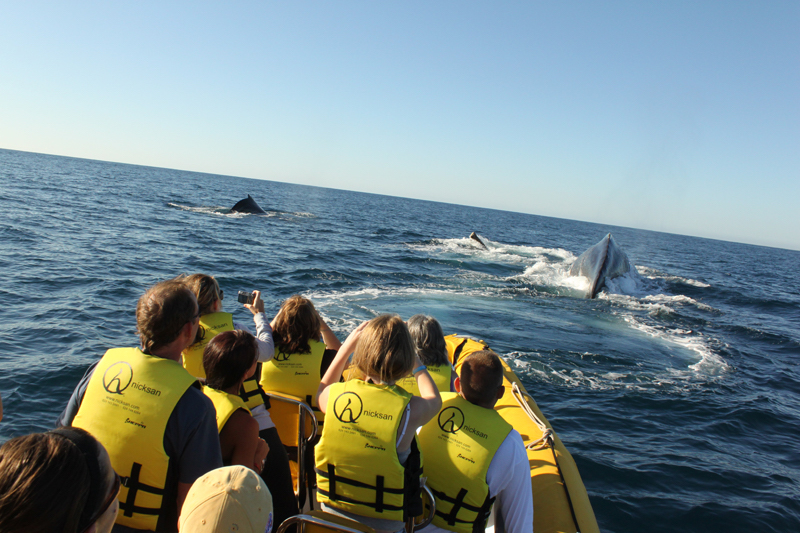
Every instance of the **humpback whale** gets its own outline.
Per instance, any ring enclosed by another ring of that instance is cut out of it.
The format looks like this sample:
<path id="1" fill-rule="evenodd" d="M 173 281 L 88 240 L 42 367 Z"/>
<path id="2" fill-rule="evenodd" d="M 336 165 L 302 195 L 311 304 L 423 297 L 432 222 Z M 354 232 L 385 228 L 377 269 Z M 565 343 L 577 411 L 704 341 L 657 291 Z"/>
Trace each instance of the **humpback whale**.
<path id="1" fill-rule="evenodd" d="M 267 214 L 248 193 L 248 198 L 239 201 L 231 208 L 231 212 L 235 212 L 257 214 Z"/>
<path id="2" fill-rule="evenodd" d="M 472 232 L 469 238 L 475 241 L 484 249 L 488 250 L 488 248 L 485 244 L 478 236 L 475 232 Z"/>
<path id="3" fill-rule="evenodd" d="M 616 243 L 610 232 L 599 242 L 588 249 L 575 260 L 567 273 L 571 276 L 583 276 L 589 279 L 591 285 L 586 294 L 586 298 L 595 298 L 607 279 L 612 279 L 628 272 L 631 268 L 630 263 L 626 255 Z"/>

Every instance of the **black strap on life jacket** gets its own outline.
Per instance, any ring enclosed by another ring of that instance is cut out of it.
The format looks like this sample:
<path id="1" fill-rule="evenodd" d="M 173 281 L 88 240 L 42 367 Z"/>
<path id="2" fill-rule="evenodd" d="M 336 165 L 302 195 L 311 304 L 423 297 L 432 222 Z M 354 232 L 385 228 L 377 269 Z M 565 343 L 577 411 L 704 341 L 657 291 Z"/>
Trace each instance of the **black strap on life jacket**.
<path id="1" fill-rule="evenodd" d="M 240 388 L 239 392 L 239 396 L 247 405 L 251 398 L 259 395 L 268 410 L 271 406 L 268 396 L 264 392 L 255 376 L 260 375 L 260 371 L 258 369 L 260 366 L 260 362 L 253 376 L 245 381 Z M 248 391 L 245 388 L 245 383 L 247 383 L 252 381 L 255 386 L 254 390 Z"/>
<path id="2" fill-rule="evenodd" d="M 332 501 L 338 501 L 346 503 L 361 505 L 374 509 L 376 512 L 391 511 L 403 511 L 404 505 L 397 506 L 388 504 L 384 502 L 384 494 L 391 494 L 404 495 L 405 491 L 404 488 L 387 488 L 384 484 L 384 476 L 376 475 L 376 481 L 375 485 L 337 475 L 335 472 L 335 465 L 328 463 L 327 467 L 327 471 L 315 469 L 318 476 L 328 479 L 329 490 L 326 491 L 318 487 L 317 492 L 327 497 Z M 370 502 L 358 500 L 345 496 L 337 492 L 337 484 L 346 484 L 356 487 L 374 490 L 376 495 L 374 502 Z"/>
<path id="3" fill-rule="evenodd" d="M 121 484 L 128 489 L 127 497 L 124 502 L 120 500 L 119 507 L 123 512 L 123 516 L 132 517 L 134 513 L 145 515 L 158 515 L 162 513 L 162 508 L 153 508 L 143 507 L 135 505 L 137 493 L 141 491 L 157 495 L 163 498 L 165 491 L 164 489 L 148 485 L 139 481 L 139 477 L 141 472 L 142 464 L 134 462 L 131 469 L 131 475 L 128 477 L 120 477 Z"/>
<path id="4" fill-rule="evenodd" d="M 481 507 L 476 507 L 463 502 L 468 492 L 465 488 L 461 488 L 455 498 L 449 496 L 445 493 L 441 492 L 429 487 L 437 500 L 444 501 L 452 504 L 451 510 L 447 513 L 437 509 L 436 514 L 446 520 L 449 526 L 453 526 L 457 523 L 466 524 L 472 524 L 473 533 L 482 533 L 485 529 L 495 498 L 491 498 L 487 495 L 485 500 Z M 476 513 L 476 517 L 474 521 L 461 520 L 457 518 L 458 513 L 462 508 Z"/>
<path id="5" fill-rule="evenodd" d="M 469 340 L 468 338 L 465 338 L 456 348 L 454 351 L 452 364 L 455 367 L 457 361 L 464 347 Z"/>

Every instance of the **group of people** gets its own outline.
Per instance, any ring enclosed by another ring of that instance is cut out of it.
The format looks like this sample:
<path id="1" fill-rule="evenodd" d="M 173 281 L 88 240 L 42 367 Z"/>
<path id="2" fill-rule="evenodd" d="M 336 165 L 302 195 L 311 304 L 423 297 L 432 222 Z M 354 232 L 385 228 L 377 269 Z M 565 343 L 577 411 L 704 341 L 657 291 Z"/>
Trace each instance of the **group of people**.
<path id="1" fill-rule="evenodd" d="M 419 314 L 405 322 L 395 315 L 381 315 L 358 326 L 342 344 L 307 298 L 289 297 L 270 323 L 258 290 L 244 306 L 254 315 L 255 336 L 223 310 L 224 293 L 213 276 L 196 274 L 157 283 L 140 297 L 136 311 L 140 347 L 110 349 L 81 379 L 53 431 L 11 439 L 0 448 L 0 531 L 124 532 L 177 531 L 227 531 L 224 521 L 252 511 L 257 519 L 248 518 L 251 529 L 268 532 L 299 511 L 291 474 L 289 455 L 271 418 L 267 390 L 302 398 L 325 424 L 311 456 L 316 474 L 317 501 L 326 512 L 354 519 L 381 532 L 402 531 L 408 519 L 423 514 L 419 483 L 423 472 L 437 502 L 433 523 L 422 531 L 483 531 L 494 507 L 495 531 L 531 532 L 534 524 L 528 460 L 521 436 L 492 409 L 503 393 L 503 366 L 491 351 L 476 351 L 463 360 L 458 376 L 447 357 L 447 346 L 438 321 Z"/>

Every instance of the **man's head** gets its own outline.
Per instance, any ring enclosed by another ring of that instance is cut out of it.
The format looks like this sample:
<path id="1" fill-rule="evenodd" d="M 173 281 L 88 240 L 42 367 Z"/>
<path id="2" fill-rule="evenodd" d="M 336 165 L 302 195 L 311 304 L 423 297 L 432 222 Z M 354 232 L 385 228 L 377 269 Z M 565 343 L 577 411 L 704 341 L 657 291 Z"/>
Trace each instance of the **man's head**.
<path id="1" fill-rule="evenodd" d="M 504 391 L 503 384 L 503 366 L 498 356 L 487 349 L 470 354 L 463 362 L 461 366 L 460 376 L 455 381 L 456 389 L 466 400 L 475 405 L 491 409 L 502 396 Z"/>
<path id="2" fill-rule="evenodd" d="M 188 336 L 187 343 L 182 349 L 191 344 L 196 336 L 199 316 L 199 310 L 196 298 L 189 288 L 181 281 L 174 279 L 158 283 L 149 288 L 139 299 L 136 312 L 137 322 L 137 330 L 139 334 L 142 349 L 151 353 L 171 344 L 182 335 Z"/>

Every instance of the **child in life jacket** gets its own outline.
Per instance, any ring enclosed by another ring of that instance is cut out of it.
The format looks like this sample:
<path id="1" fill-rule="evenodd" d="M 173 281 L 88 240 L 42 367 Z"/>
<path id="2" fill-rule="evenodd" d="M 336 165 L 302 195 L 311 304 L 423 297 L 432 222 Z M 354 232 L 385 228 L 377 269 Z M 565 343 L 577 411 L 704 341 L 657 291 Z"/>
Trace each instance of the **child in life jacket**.
<path id="1" fill-rule="evenodd" d="M 416 430 L 435 416 L 441 406 L 441 398 L 431 376 L 416 354 L 407 326 L 398 316 L 381 315 L 354 330 L 339 350 L 320 384 L 317 403 L 326 415 L 322 438 L 316 449 L 317 495 L 323 510 L 357 520 L 381 532 L 393 532 L 403 530 L 406 519 L 421 514 L 420 488 L 421 458 L 416 438 Z M 412 374 L 417 382 L 421 396 L 413 396 L 395 384 L 398 380 Z M 353 364 L 363 377 L 338 382 L 352 352 Z"/>
<path id="2" fill-rule="evenodd" d="M 238 393 L 243 382 L 254 374 L 257 364 L 257 347 L 254 335 L 242 330 L 232 330 L 216 334 L 206 346 L 203 353 L 203 364 L 206 376 L 206 385 L 203 391 L 214 403 L 223 461 L 224 465 L 243 465 L 260 473 L 269 449 L 265 441 L 259 437 L 258 423 L 252 416 L 250 411 Z"/>

